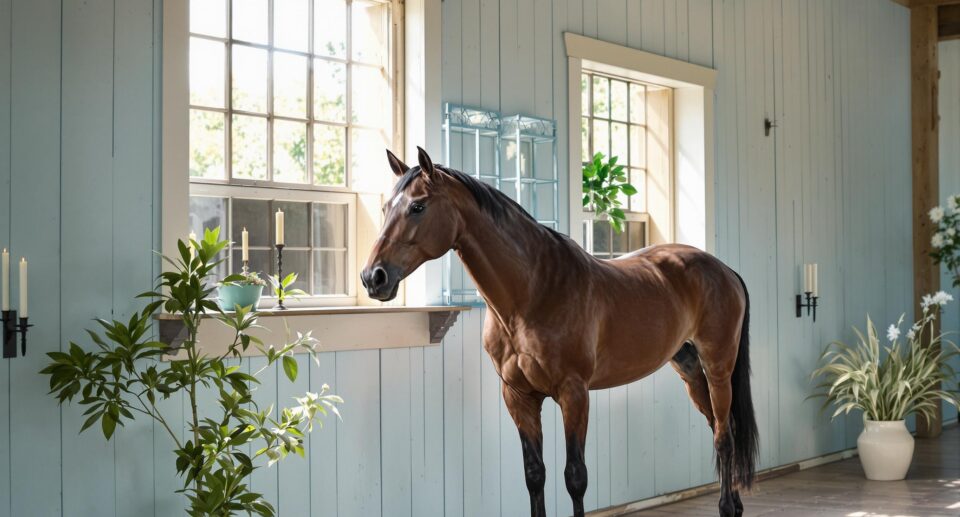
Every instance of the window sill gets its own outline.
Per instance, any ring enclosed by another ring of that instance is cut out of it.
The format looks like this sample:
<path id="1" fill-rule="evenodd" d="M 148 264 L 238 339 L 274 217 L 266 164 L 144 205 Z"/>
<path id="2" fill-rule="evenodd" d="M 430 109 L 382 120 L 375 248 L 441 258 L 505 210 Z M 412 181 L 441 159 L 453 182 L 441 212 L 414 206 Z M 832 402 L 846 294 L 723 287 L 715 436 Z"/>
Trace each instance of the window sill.
<path id="1" fill-rule="evenodd" d="M 414 347 L 422 347 L 440 343 L 461 312 L 471 309 L 466 306 L 352 306 L 338 307 L 292 308 L 280 311 L 270 309 L 258 311 L 259 323 L 263 328 L 251 332 L 267 344 L 280 345 L 287 333 L 309 332 L 320 341 L 319 351 L 323 352 Z M 207 355 L 223 354 L 234 337 L 230 328 L 209 318 L 200 325 L 198 340 Z M 159 324 L 160 340 L 177 348 L 185 339 L 185 330 L 177 316 L 170 314 L 160 314 L 156 317 Z M 252 347 L 241 355 L 248 356 L 260 356 L 259 352 Z M 182 353 L 168 355 L 167 359 L 179 359 Z"/>

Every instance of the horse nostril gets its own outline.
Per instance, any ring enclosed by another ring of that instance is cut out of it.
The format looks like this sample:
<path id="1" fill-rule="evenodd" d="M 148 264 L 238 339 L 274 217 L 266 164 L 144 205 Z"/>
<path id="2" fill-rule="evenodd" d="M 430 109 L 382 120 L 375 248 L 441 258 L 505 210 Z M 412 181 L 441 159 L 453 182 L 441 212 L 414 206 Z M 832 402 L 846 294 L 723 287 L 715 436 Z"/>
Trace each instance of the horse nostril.
<path id="1" fill-rule="evenodd" d="M 375 288 L 381 287 L 383 285 L 387 282 L 387 273 L 384 268 L 380 267 L 376 267 L 373 272 L 372 276 L 370 280 L 370 287 Z"/>

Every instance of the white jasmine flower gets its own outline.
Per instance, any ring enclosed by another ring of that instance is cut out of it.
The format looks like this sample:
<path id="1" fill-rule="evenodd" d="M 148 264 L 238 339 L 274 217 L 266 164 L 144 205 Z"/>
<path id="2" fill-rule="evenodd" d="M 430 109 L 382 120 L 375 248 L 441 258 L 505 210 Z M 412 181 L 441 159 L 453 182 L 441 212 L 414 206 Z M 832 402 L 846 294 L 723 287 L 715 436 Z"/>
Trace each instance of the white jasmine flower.
<path id="1" fill-rule="evenodd" d="M 916 331 L 911 328 L 907 333 L 906 335 L 908 339 L 909 340 L 913 341 L 916 335 Z"/>
<path id="2" fill-rule="evenodd" d="M 943 291 L 938 291 L 932 295 L 928 294 L 922 297 L 922 308 L 925 310 L 932 306 L 937 306 L 941 307 L 953 300 L 953 296 Z"/>
<path id="3" fill-rule="evenodd" d="M 891 324 L 887 330 L 887 337 L 889 341 L 894 342 L 899 337 L 900 333 L 899 329 L 895 324 Z"/>
<path id="4" fill-rule="evenodd" d="M 944 246 L 945 242 L 944 236 L 941 232 L 936 232 L 931 239 L 931 245 L 936 248 L 940 248 Z"/>
<path id="5" fill-rule="evenodd" d="M 953 237 L 955 236 L 957 232 L 955 228 L 951 227 L 952 228 L 948 228 L 945 232 L 948 236 Z"/>
<path id="6" fill-rule="evenodd" d="M 945 212 L 943 208 L 939 206 L 935 206 L 937 207 L 932 208 L 928 213 L 930 220 L 934 223 L 938 223 L 944 218 Z"/>

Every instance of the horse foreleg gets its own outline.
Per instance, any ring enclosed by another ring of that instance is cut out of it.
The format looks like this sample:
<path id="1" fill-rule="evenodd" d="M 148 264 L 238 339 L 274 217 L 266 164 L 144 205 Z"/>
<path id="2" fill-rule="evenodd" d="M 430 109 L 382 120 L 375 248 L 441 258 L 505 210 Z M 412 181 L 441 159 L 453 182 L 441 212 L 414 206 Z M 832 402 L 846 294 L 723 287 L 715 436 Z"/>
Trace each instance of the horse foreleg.
<path id="1" fill-rule="evenodd" d="M 544 395 L 520 392 L 504 382 L 502 388 L 504 402 L 519 431 L 523 454 L 525 478 L 530 498 L 532 517 L 547 517 L 544 498 L 544 489 L 546 478 L 546 471 L 542 456 L 542 442 L 541 411 Z"/>
<path id="2" fill-rule="evenodd" d="M 589 413 L 589 400 L 588 389 L 585 383 L 578 381 L 568 381 L 562 387 L 557 400 L 561 408 L 563 418 L 566 442 L 566 452 L 565 483 L 573 503 L 574 517 L 582 517 L 584 513 L 583 499 L 588 483 L 588 475 L 584 459 L 584 451 Z"/>

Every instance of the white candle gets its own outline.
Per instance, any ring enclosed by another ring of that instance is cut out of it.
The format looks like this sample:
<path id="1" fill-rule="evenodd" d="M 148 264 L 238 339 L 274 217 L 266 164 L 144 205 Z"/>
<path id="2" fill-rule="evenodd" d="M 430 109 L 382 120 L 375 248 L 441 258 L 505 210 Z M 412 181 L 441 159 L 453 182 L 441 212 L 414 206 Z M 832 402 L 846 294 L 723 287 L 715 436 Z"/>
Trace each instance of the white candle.
<path id="1" fill-rule="evenodd" d="M 284 214 L 279 208 L 275 216 L 276 228 L 276 245 L 284 245 Z"/>
<path id="2" fill-rule="evenodd" d="M 243 227 L 242 234 L 242 261 L 249 261 L 249 235 L 247 229 Z"/>
<path id="3" fill-rule="evenodd" d="M 20 265 L 20 282 L 19 287 L 20 291 L 20 312 L 19 317 L 24 318 L 28 318 L 28 264 L 25 258 L 21 258 Z"/>
<path id="4" fill-rule="evenodd" d="M 810 264 L 803 264 L 803 286 L 802 291 L 805 293 L 810 291 Z"/>
<path id="5" fill-rule="evenodd" d="M 812 266 L 812 286 L 811 293 L 812 291 L 812 296 L 817 297 L 818 295 L 818 266 L 815 262 Z"/>
<path id="6" fill-rule="evenodd" d="M 2 278 L 0 278 L 0 282 L 2 282 L 2 310 L 6 311 L 10 310 L 10 303 L 9 296 L 10 298 L 9 285 L 10 281 L 9 262 L 9 253 L 5 247 L 2 252 Z"/>

